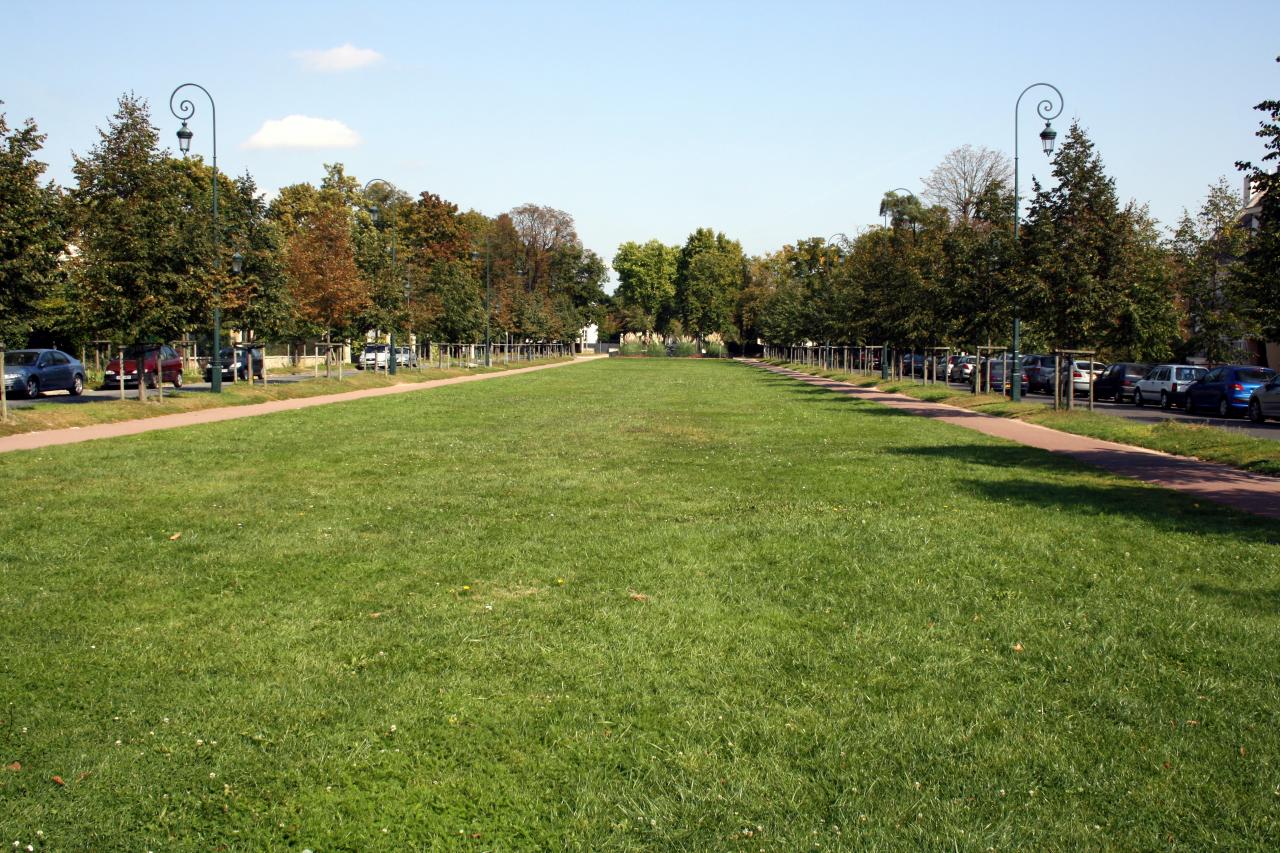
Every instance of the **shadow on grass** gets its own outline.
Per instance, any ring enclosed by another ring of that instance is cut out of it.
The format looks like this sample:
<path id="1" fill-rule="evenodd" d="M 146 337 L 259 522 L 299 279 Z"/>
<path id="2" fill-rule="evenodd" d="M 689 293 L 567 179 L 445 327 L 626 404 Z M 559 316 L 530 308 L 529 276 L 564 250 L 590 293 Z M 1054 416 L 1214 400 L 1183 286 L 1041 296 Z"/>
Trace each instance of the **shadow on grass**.
<path id="1" fill-rule="evenodd" d="M 1034 479 L 961 481 L 963 485 L 991 501 L 1015 502 L 1034 509 L 1070 512 L 1083 517 L 1113 518 L 1127 517 L 1162 532 L 1217 536 L 1245 542 L 1280 545 L 1280 524 L 1266 519 L 1233 512 L 1211 504 L 1196 505 L 1194 498 L 1168 490 L 1124 483 L 1066 484 Z M 1027 523 L 1035 523 L 1032 515 Z"/>
<path id="2" fill-rule="evenodd" d="M 1209 598 L 1217 598 L 1245 612 L 1265 616 L 1280 616 L 1280 589 L 1235 590 L 1209 584 L 1198 583 L 1191 586 L 1196 593 Z"/>

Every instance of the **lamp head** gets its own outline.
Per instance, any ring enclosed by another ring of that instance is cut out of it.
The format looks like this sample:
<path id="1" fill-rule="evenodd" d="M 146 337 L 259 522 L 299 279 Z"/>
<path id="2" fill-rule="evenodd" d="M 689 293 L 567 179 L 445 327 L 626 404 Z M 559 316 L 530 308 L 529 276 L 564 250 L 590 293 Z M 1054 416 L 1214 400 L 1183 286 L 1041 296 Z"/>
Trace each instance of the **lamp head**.
<path id="1" fill-rule="evenodd" d="M 1040 134 L 1043 150 L 1046 156 L 1052 155 L 1057 134 L 1049 122 L 1046 122 L 1045 127 Z"/>
<path id="2" fill-rule="evenodd" d="M 232 261 L 232 270 L 234 274 L 241 274 L 243 263 L 243 256 L 238 251 L 233 254 L 231 261 Z"/>
<path id="3" fill-rule="evenodd" d="M 478 251 L 471 251 L 469 254 L 471 260 L 476 261 L 480 260 L 482 256 Z"/>
<path id="4" fill-rule="evenodd" d="M 189 152 L 191 140 L 193 136 L 193 132 L 189 128 L 187 122 L 183 121 L 181 126 L 176 134 L 178 139 L 180 151 L 185 155 Z"/>

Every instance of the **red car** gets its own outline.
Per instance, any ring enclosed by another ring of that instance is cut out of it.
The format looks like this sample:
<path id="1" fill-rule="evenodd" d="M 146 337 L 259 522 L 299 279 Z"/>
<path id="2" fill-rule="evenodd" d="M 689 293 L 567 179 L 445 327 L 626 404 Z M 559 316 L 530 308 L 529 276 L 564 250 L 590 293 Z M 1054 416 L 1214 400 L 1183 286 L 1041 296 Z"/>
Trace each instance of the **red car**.
<path id="1" fill-rule="evenodd" d="M 162 370 L 161 382 L 171 382 L 175 388 L 181 388 L 183 380 L 183 361 L 174 349 L 167 345 L 146 347 L 132 346 L 125 349 L 124 356 L 124 381 L 126 385 L 136 385 L 138 381 L 138 364 L 145 348 L 145 360 L 143 365 L 147 387 L 156 387 L 157 367 L 157 356 Z M 104 386 L 109 387 L 119 386 L 121 370 L 120 361 L 118 356 L 107 364 L 104 374 Z"/>

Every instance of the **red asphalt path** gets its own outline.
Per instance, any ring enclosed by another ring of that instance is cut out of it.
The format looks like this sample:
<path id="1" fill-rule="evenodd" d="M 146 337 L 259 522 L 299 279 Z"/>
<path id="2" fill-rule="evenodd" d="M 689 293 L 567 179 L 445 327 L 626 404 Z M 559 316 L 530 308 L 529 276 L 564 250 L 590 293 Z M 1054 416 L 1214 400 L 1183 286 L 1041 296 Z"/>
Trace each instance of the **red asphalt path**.
<path id="1" fill-rule="evenodd" d="M 1244 472 L 1218 464 L 1062 432 L 1038 425 L 985 414 L 943 404 L 926 402 L 910 397 L 856 386 L 750 360 L 743 360 L 746 364 L 838 393 L 881 404 L 898 411 L 931 418 L 1017 443 L 1070 457 L 1113 473 L 1172 489 L 1250 513 L 1280 520 L 1280 479 Z"/>
<path id="2" fill-rule="evenodd" d="M 90 426 L 17 434 L 0 438 L 0 453 L 35 449 L 98 439 L 124 436 L 159 430 L 232 420 L 343 402 L 419 391 L 444 386 L 498 378 L 571 365 L 594 358 L 588 357 L 571 361 L 525 367 L 490 373 L 463 376 L 301 398 L 288 399 L 241 406 L 231 406 Z"/>

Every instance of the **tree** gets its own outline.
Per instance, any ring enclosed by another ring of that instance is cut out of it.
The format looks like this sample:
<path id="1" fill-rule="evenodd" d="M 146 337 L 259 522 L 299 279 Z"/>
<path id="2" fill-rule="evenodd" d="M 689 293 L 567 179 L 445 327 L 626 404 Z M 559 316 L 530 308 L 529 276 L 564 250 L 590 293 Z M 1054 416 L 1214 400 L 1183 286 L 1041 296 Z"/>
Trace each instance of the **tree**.
<path id="1" fill-rule="evenodd" d="M 979 146 L 975 147 L 966 144 L 949 152 L 942 161 L 928 176 L 921 179 L 927 197 L 936 204 L 945 207 L 954 220 L 966 223 L 974 215 L 980 198 L 992 184 L 1004 186 L 1010 183 L 1012 171 L 1008 157 L 1002 152 Z"/>
<path id="2" fill-rule="evenodd" d="M 74 292 L 83 305 L 88 324 L 87 332 L 125 342 L 176 338 L 201 320 L 214 295 L 213 244 L 208 208 L 203 206 L 194 179 L 198 172 L 191 166 L 161 156 L 157 148 L 157 131 L 151 124 L 146 101 L 124 94 L 97 145 L 84 157 L 73 155 L 77 186 L 71 195 L 76 243 L 81 251 L 71 264 Z"/>
<path id="3" fill-rule="evenodd" d="M 1186 339 L 1180 350 L 1183 357 L 1200 354 L 1215 362 L 1239 360 L 1238 342 L 1250 332 L 1249 322 L 1235 288 L 1236 281 L 1233 271 L 1237 260 L 1247 249 L 1248 232 L 1238 221 L 1238 200 L 1225 178 L 1221 178 L 1210 190 L 1198 213 L 1193 217 L 1185 211 L 1169 244 L 1169 251 L 1174 270 L 1174 287 L 1186 316 Z"/>
<path id="4" fill-rule="evenodd" d="M 744 282 L 745 257 L 740 244 L 706 228 L 700 228 L 690 235 L 678 256 L 676 280 L 676 305 L 683 330 L 701 339 L 711 334 L 733 334 L 733 308 Z"/>
<path id="5" fill-rule="evenodd" d="M 1270 340 L 1280 340 L 1280 100 L 1265 100 L 1254 108 L 1266 114 L 1255 135 L 1265 140 L 1264 146 L 1267 152 L 1257 166 L 1250 162 L 1237 162 L 1237 168 L 1247 173 L 1256 192 L 1261 193 L 1261 209 L 1258 226 L 1250 236 L 1247 249 L 1235 274 L 1239 293 L 1246 301 L 1245 310 L 1262 333 Z"/>
<path id="6" fill-rule="evenodd" d="M 340 207 L 330 205 L 321 208 L 301 222 L 297 230 L 288 240 L 285 265 L 290 293 L 301 317 L 325 332 L 326 342 L 330 342 L 333 330 L 346 328 L 366 306 L 369 299 L 369 286 L 360 274 L 355 262 L 347 213 Z"/>
<path id="7" fill-rule="evenodd" d="M 650 333 L 656 329 L 665 332 L 665 323 L 673 314 L 676 272 L 680 248 L 665 245 L 656 239 L 642 245 L 631 241 L 620 245 L 611 263 L 620 280 L 614 294 L 625 316 L 630 318 L 627 331 Z"/>
<path id="8" fill-rule="evenodd" d="M 9 132 L 4 113 L 0 112 L 0 341 L 10 348 L 25 346 L 33 329 L 40 321 L 39 305 L 50 296 L 59 279 L 58 257 L 67 247 L 61 196 L 55 185 L 40 186 L 39 179 L 47 166 L 34 158 L 45 138 L 29 118 L 21 128 Z"/>
<path id="9" fill-rule="evenodd" d="M 1105 174 L 1100 156 L 1078 123 L 1073 123 L 1053 161 L 1053 174 L 1059 183 L 1049 191 L 1034 183 L 1034 197 L 1026 226 L 1021 232 L 1031 279 L 1030 309 L 1022 315 L 1035 319 L 1027 324 L 1029 340 L 1068 349 L 1098 345 L 1116 319 L 1116 292 L 1123 228 L 1113 180 Z"/>

